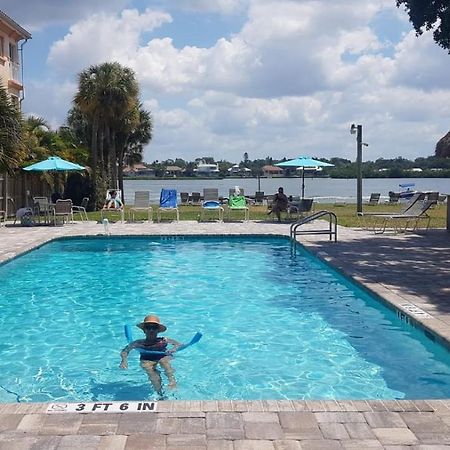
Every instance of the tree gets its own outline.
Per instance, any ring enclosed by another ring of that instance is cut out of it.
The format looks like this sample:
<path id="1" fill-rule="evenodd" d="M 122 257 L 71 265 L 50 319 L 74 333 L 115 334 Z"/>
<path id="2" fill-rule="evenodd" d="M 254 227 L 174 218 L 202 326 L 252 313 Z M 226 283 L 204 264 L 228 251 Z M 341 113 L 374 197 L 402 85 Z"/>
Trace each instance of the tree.
<path id="1" fill-rule="evenodd" d="M 100 175 L 104 183 L 116 186 L 118 177 L 118 159 L 116 142 L 117 134 L 121 129 L 138 104 L 138 97 L 139 89 L 134 73 L 131 69 L 122 66 L 118 63 L 114 62 L 89 67 L 78 75 L 78 90 L 74 98 L 74 104 L 81 112 L 88 123 L 91 131 L 90 145 L 91 155 L 92 178 L 95 198 L 99 195 L 98 176 Z"/>
<path id="2" fill-rule="evenodd" d="M 403 5 L 409 16 L 411 22 L 415 30 L 417 35 L 421 35 L 424 31 L 433 30 L 433 36 L 436 43 L 450 53 L 450 2 L 447 0 L 397 0 L 397 7 Z"/>
<path id="3" fill-rule="evenodd" d="M 0 172 L 5 172 L 12 173 L 16 168 L 20 166 L 25 156 L 25 148 L 22 141 L 22 120 L 21 115 L 17 108 L 11 102 L 5 89 L 0 86 Z"/>

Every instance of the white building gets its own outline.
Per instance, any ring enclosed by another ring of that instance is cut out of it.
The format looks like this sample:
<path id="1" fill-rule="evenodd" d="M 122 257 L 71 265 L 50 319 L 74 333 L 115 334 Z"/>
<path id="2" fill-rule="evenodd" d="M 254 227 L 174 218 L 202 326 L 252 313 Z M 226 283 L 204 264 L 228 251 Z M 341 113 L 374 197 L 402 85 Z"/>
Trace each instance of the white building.
<path id="1" fill-rule="evenodd" d="M 197 175 L 202 176 L 214 176 L 219 174 L 219 170 L 218 163 L 209 163 L 209 164 L 202 161 L 202 162 L 198 164 L 196 169 L 194 169 L 194 171 Z"/>

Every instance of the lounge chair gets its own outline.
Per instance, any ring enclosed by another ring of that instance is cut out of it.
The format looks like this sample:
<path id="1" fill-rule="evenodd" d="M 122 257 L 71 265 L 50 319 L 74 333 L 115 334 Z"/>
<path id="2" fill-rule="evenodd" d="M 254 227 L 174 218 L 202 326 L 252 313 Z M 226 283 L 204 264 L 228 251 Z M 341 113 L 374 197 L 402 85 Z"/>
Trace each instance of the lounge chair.
<path id="1" fill-rule="evenodd" d="M 407 211 L 408 212 L 402 214 L 380 215 L 373 216 L 374 221 L 373 224 L 373 230 L 376 234 L 380 234 L 384 233 L 388 225 L 392 223 L 392 227 L 395 232 L 408 231 L 413 231 L 417 229 L 421 220 L 426 220 L 426 225 L 425 230 L 428 230 L 431 218 L 426 212 L 435 204 L 434 201 L 420 200 L 414 203 Z"/>
<path id="2" fill-rule="evenodd" d="M 229 198 L 233 195 L 240 195 L 244 196 L 244 188 L 241 188 L 237 186 L 234 188 L 229 188 Z"/>
<path id="3" fill-rule="evenodd" d="M 178 223 L 179 219 L 179 212 L 177 200 L 177 191 L 174 189 L 166 189 L 162 188 L 160 196 L 160 203 L 157 214 L 158 222 L 162 221 L 161 220 L 161 214 L 164 212 L 176 212 L 176 219 Z"/>
<path id="4" fill-rule="evenodd" d="M 180 201 L 181 205 L 187 205 L 189 202 L 189 193 L 187 192 L 181 192 L 180 195 Z"/>
<path id="5" fill-rule="evenodd" d="M 369 223 L 368 225 L 365 219 L 369 219 L 373 221 L 375 217 L 382 216 L 388 216 L 405 214 L 418 202 L 424 200 L 425 196 L 424 192 L 416 192 L 408 201 L 403 207 L 400 211 L 396 212 L 388 211 L 363 212 L 358 212 L 358 217 L 364 221 L 362 225 L 363 228 L 371 228 Z"/>
<path id="6" fill-rule="evenodd" d="M 192 192 L 191 197 L 191 202 L 193 205 L 197 205 L 200 204 L 201 196 L 200 192 Z"/>
<path id="7" fill-rule="evenodd" d="M 205 188 L 203 191 L 203 195 L 204 199 L 202 204 L 201 215 L 201 220 L 203 220 L 204 213 L 208 211 L 218 211 L 219 221 L 223 221 L 223 212 L 224 210 L 220 203 L 218 193 L 218 188 Z"/>
<path id="8" fill-rule="evenodd" d="M 72 213 L 79 213 L 81 218 L 81 221 L 85 221 L 84 220 L 88 221 L 88 218 L 86 210 L 87 207 L 89 202 L 89 197 L 84 197 L 82 200 L 81 205 L 72 205 Z"/>
<path id="9" fill-rule="evenodd" d="M 63 225 L 67 219 L 68 223 L 70 218 L 73 224 L 72 201 L 73 200 L 68 199 L 64 200 L 60 199 L 56 201 L 56 202 L 52 212 L 53 214 L 53 222 L 55 226 L 58 218 L 62 218 L 62 223 Z"/>
<path id="10" fill-rule="evenodd" d="M 232 194 L 231 194 L 228 200 L 228 220 L 230 220 L 231 211 L 244 211 L 244 219 L 245 221 L 249 221 L 249 208 L 247 204 L 246 198 L 242 195 L 237 195 L 234 193 Z"/>
<path id="11" fill-rule="evenodd" d="M 150 191 L 135 191 L 134 205 L 129 209 L 129 221 L 135 221 L 135 212 L 142 211 L 147 211 L 148 222 L 152 222 L 152 208 L 150 205 Z"/>
<path id="12" fill-rule="evenodd" d="M 368 205 L 375 205 L 379 204 L 379 202 L 381 194 L 379 193 L 371 193 L 369 200 L 367 204 Z"/>
<path id="13" fill-rule="evenodd" d="M 117 189 L 108 189 L 107 191 L 104 205 L 101 211 L 101 218 L 103 219 L 108 213 L 115 214 L 120 213 L 121 221 L 124 222 L 124 206 L 122 200 L 122 195 L 121 190 Z"/>

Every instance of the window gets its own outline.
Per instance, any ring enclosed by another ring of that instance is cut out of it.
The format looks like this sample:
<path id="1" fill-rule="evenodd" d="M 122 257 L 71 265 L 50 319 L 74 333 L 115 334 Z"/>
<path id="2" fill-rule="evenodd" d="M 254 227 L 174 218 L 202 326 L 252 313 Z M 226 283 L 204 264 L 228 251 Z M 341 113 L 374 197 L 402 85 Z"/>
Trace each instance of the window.
<path id="1" fill-rule="evenodd" d="M 4 54 L 4 37 L 2 36 L 0 36 L 0 57 L 6 56 Z"/>
<path id="2" fill-rule="evenodd" d="M 9 57 L 12 62 L 17 62 L 17 50 L 15 45 L 10 43 L 9 46 Z"/>

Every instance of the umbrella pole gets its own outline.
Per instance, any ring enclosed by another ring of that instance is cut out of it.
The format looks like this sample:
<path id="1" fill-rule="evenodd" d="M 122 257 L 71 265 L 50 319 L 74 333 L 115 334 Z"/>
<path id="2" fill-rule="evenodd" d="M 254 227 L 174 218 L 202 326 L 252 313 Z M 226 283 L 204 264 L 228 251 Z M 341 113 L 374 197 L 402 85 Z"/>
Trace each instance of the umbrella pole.
<path id="1" fill-rule="evenodd" d="M 305 173 L 305 169 L 306 168 L 302 167 L 302 201 L 304 198 L 304 194 L 305 184 L 304 177 Z"/>

